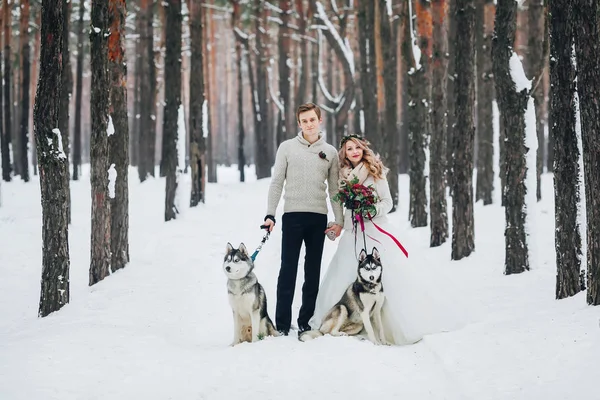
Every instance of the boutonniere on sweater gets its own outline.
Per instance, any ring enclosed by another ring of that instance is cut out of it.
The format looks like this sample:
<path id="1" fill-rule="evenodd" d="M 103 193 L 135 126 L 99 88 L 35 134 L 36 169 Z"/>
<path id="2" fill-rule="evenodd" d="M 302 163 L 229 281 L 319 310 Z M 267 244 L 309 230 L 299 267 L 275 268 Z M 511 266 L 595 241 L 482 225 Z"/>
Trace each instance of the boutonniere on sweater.
<path id="1" fill-rule="evenodd" d="M 319 153 L 319 157 L 324 160 L 329 161 L 327 158 L 327 156 L 325 152 L 321 151 Z"/>

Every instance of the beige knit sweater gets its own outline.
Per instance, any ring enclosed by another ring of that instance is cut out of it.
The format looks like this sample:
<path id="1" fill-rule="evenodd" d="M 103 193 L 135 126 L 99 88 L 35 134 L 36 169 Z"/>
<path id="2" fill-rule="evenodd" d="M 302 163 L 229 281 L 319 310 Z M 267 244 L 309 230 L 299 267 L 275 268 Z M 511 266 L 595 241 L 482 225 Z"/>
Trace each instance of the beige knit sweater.
<path id="1" fill-rule="evenodd" d="M 336 148 L 326 142 L 322 136 L 315 142 L 311 144 L 303 138 L 301 131 L 295 138 L 289 139 L 281 143 L 277 151 L 273 174 L 269 190 L 268 198 L 267 215 L 275 215 L 283 191 L 284 207 L 284 212 L 313 212 L 327 215 L 328 211 L 326 200 L 328 192 L 336 223 L 342 226 L 344 221 L 342 207 L 339 203 L 331 200 L 338 190 L 339 161 Z M 321 152 L 325 154 L 326 159 L 319 157 Z"/>

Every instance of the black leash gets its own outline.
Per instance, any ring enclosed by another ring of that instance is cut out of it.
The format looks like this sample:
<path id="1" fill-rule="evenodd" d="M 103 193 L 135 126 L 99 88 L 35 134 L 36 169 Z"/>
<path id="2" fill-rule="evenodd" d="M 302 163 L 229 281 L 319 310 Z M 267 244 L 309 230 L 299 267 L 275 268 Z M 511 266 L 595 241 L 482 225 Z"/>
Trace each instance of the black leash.
<path id="1" fill-rule="evenodd" d="M 270 235 L 270 231 L 269 231 L 267 226 L 265 225 L 261 225 L 260 228 L 263 229 L 267 230 L 265 235 L 263 237 L 259 245 L 252 255 L 251 258 L 254 263 L 256 257 L 268 239 Z"/>

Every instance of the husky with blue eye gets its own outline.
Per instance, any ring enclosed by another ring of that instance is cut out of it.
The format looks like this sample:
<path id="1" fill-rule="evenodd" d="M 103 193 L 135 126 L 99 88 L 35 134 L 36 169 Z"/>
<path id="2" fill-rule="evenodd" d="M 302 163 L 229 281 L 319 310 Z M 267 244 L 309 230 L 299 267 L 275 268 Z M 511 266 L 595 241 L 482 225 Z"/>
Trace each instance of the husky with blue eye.
<path id="1" fill-rule="evenodd" d="M 381 311 L 385 299 L 382 282 L 382 266 L 378 250 L 373 248 L 372 253 L 368 255 L 364 249 L 360 252 L 357 270 L 357 278 L 347 289 L 339 301 L 329 311 L 324 317 L 318 330 L 306 331 L 298 337 L 302 342 L 328 334 L 332 336 L 348 336 L 357 335 L 365 329 L 368 339 L 376 345 L 387 345 L 388 343 L 385 337 Z"/>
<path id="2" fill-rule="evenodd" d="M 244 244 L 242 242 L 237 250 L 231 244 L 227 243 L 223 265 L 223 269 L 228 279 L 227 284 L 229 302 L 233 312 L 234 331 L 232 347 L 244 341 L 255 342 L 267 336 L 280 336 L 267 312 L 267 301 L 265 291 L 258 281 L 256 276 L 253 272 L 254 264 Z"/>

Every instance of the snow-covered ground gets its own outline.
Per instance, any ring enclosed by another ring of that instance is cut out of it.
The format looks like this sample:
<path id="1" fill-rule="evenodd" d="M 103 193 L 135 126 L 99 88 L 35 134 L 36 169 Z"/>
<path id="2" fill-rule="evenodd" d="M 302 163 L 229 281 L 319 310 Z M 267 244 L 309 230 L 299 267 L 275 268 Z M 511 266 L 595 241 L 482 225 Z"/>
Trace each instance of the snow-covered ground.
<path id="1" fill-rule="evenodd" d="M 543 177 L 543 202 L 536 204 L 532 237 L 537 249 L 531 271 L 519 275 L 503 276 L 504 248 L 504 211 L 498 206 L 475 206 L 476 252 L 465 261 L 450 261 L 450 244 L 429 250 L 429 228 L 411 229 L 408 223 L 408 177 L 401 176 L 401 209 L 390 216 L 397 238 L 410 240 L 410 260 L 436 273 L 455 294 L 470 323 L 456 331 L 428 336 L 417 344 L 401 347 L 380 347 L 352 338 L 323 338 L 302 344 L 293 333 L 289 337 L 269 338 L 257 343 L 231 347 L 232 321 L 221 264 L 227 241 L 236 246 L 242 241 L 252 250 L 259 244 L 269 179 L 255 182 L 251 168 L 247 174 L 253 182 L 238 183 L 235 167 L 219 169 L 219 184 L 208 184 L 206 204 L 193 209 L 186 208 L 176 221 L 164 223 L 164 179 L 152 179 L 141 185 L 134 170 L 130 171 L 130 265 L 93 287 L 88 287 L 90 224 L 90 195 L 88 174 L 80 182 L 72 182 L 73 222 L 69 229 L 71 262 L 71 300 L 68 306 L 44 319 L 37 318 L 41 270 L 41 210 L 38 181 L 3 183 L 0 219 L 0 399 L 275 399 L 353 399 L 368 398 L 391 399 L 591 399 L 597 397 L 597 366 L 600 359 L 600 307 L 587 307 L 584 293 L 563 301 L 554 300 L 555 276 L 553 183 L 550 174 Z M 267 292 L 270 316 L 274 317 L 276 285 L 280 252 L 280 230 L 274 232 L 257 259 L 256 273 Z M 326 240 L 323 274 L 337 244 Z M 302 280 L 298 280 L 294 309 L 297 314 Z M 189 185 L 189 175 L 183 176 L 184 185 Z"/>

